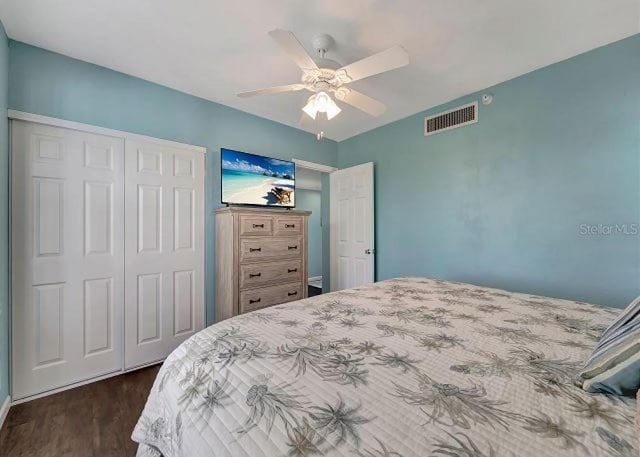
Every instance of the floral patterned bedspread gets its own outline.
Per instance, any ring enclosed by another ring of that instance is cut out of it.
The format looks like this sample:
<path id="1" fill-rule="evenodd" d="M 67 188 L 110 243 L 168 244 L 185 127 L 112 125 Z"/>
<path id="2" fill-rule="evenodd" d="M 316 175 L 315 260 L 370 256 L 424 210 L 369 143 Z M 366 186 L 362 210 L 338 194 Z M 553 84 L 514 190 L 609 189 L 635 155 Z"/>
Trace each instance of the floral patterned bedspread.
<path id="1" fill-rule="evenodd" d="M 572 384 L 574 377 L 604 330 L 620 311 L 588 304 L 513 293 L 471 285 L 420 278 L 401 278 L 273 307 L 226 320 L 202 331 L 177 348 L 162 366 L 132 438 L 140 444 L 137 456 L 193 457 L 206 456 L 358 456 L 362 457 L 455 456 L 479 457 L 502 456 L 637 456 L 633 425 L 636 400 L 588 394 Z"/>

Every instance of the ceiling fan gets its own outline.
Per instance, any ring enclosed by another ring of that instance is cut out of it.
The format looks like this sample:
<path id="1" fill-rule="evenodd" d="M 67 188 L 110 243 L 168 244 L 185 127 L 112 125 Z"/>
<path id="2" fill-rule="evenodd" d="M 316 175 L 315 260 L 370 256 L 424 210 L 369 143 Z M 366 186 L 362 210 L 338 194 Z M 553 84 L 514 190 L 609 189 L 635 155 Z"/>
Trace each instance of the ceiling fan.
<path id="1" fill-rule="evenodd" d="M 316 61 L 308 54 L 292 32 L 284 30 L 277 29 L 268 33 L 277 43 L 294 61 L 302 71 L 301 82 L 240 93 L 238 96 L 243 98 L 261 95 L 306 90 L 313 93 L 302 110 L 306 115 L 315 120 L 319 113 L 325 113 L 328 120 L 339 114 L 341 110 L 329 94 L 333 93 L 335 98 L 373 116 L 379 116 L 387 109 L 384 104 L 362 93 L 347 87 L 349 83 L 408 65 L 409 57 L 406 51 L 400 46 L 396 46 L 345 66 L 324 57 L 326 53 L 335 43 L 331 36 L 324 34 L 316 36 L 313 40 L 313 45 L 319 56 Z"/>

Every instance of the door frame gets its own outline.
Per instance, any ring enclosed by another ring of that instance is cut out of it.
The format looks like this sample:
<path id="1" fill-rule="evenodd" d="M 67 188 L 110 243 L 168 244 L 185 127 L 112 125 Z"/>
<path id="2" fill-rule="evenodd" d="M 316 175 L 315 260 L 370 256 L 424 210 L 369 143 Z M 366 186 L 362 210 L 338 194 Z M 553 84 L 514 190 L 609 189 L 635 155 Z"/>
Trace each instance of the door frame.
<path id="1" fill-rule="evenodd" d="M 207 153 L 207 147 L 194 145 L 133 133 L 91 125 L 37 114 L 10 109 L 7 111 L 9 120 L 18 120 L 75 130 L 102 135 L 118 137 L 125 139 L 154 143 L 166 146 L 180 148 L 205 154 Z"/>
<path id="2" fill-rule="evenodd" d="M 295 164 L 297 168 L 298 167 L 320 172 L 323 173 L 331 173 L 338 170 L 338 168 L 326 165 L 302 160 L 293 158 L 292 160 Z"/>

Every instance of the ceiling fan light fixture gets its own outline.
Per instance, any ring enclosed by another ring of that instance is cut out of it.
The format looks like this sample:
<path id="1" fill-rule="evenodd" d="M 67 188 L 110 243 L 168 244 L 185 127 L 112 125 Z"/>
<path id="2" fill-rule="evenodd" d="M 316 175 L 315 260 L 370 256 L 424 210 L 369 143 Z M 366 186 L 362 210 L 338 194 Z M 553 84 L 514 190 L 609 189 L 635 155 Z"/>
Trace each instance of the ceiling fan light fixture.
<path id="1" fill-rule="evenodd" d="M 306 105 L 301 109 L 315 121 L 318 112 L 326 113 L 328 121 L 330 120 L 339 114 L 341 110 L 329 95 L 325 92 L 322 91 L 310 97 Z"/>
<path id="2" fill-rule="evenodd" d="M 315 99 L 315 103 L 316 109 L 320 112 L 327 112 L 328 107 L 332 101 L 330 97 L 326 92 L 321 91 L 316 94 Z"/>
<path id="3" fill-rule="evenodd" d="M 303 112 L 305 113 L 310 117 L 315 120 L 317 115 L 318 110 L 316 109 L 315 102 L 315 96 L 311 96 L 308 101 L 306 105 L 302 108 Z"/>
<path id="4" fill-rule="evenodd" d="M 329 102 L 326 108 L 327 119 L 330 120 L 336 116 L 341 112 L 341 108 L 339 108 L 337 104 L 330 98 L 329 97 Z"/>

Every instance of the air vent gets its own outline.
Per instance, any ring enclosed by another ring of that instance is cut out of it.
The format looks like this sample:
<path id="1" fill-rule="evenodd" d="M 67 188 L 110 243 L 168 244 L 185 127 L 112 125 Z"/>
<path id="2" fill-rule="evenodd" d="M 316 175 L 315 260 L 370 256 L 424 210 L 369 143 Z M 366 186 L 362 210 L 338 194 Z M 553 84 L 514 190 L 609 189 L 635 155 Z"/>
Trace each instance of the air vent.
<path id="1" fill-rule="evenodd" d="M 436 115 L 425 118 L 425 136 L 433 135 L 433 134 L 478 122 L 478 103 L 474 102 Z"/>

